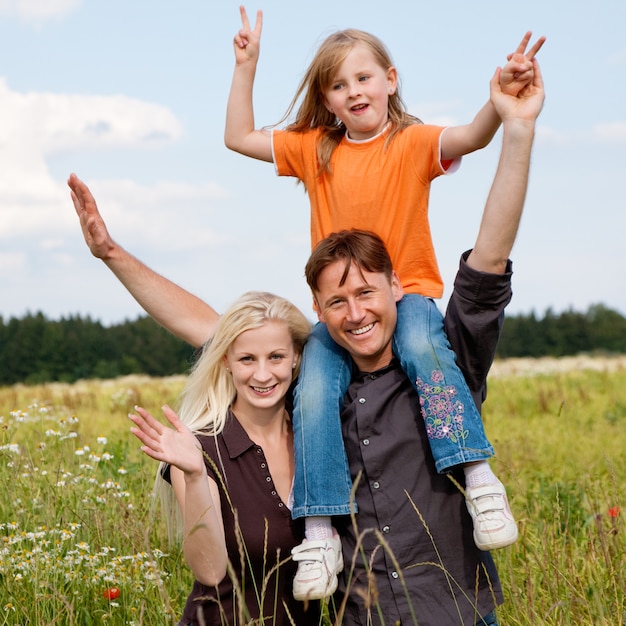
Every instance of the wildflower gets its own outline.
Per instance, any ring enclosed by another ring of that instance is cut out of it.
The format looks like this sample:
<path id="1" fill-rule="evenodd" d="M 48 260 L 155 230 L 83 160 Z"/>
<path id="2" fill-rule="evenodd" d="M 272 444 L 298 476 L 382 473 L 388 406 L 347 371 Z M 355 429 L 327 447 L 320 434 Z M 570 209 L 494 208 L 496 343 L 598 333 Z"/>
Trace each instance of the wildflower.
<path id="1" fill-rule="evenodd" d="M 620 508 L 617 506 L 613 506 L 608 509 L 608 513 L 611 518 L 616 519 L 620 514 Z"/>
<path id="2" fill-rule="evenodd" d="M 106 445 L 108 441 L 106 437 L 105 437 L 102 436 L 97 438 L 97 443 L 99 444 Z"/>
<path id="3" fill-rule="evenodd" d="M 115 587 L 111 587 L 106 589 L 105 589 L 103 593 L 105 599 L 109 600 L 113 600 L 117 599 L 120 595 L 120 591 L 119 588 Z"/>

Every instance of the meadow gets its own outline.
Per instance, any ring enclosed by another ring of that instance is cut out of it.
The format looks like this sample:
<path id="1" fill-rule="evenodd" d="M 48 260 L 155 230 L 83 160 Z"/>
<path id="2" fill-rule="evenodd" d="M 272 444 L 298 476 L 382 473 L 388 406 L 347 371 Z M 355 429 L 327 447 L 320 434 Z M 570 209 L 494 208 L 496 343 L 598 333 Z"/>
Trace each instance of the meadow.
<path id="1" fill-rule="evenodd" d="M 129 430 L 128 412 L 138 403 L 159 416 L 163 403 L 174 403 L 185 378 L 126 377 L 114 380 L 0 388 L 0 626 L 113 624 L 118 625 L 175 624 L 191 586 L 191 576 L 177 547 L 169 546 L 159 512 L 151 509 L 150 494 L 154 480 L 155 463 L 142 455 Z M 616 359 L 569 362 L 534 361 L 496 362 L 490 378 L 488 399 L 484 408 L 485 426 L 497 453 L 493 468 L 505 483 L 520 527 L 520 538 L 514 546 L 494 553 L 507 601 L 497 612 L 501 626 L 625 624 L 626 544 L 622 510 L 626 501 L 626 362 Z"/>

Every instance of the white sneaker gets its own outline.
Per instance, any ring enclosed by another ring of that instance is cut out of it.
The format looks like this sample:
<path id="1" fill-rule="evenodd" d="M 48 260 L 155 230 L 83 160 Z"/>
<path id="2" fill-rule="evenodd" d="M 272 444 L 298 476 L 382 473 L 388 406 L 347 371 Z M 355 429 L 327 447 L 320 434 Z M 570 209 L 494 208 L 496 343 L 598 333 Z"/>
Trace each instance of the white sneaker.
<path id="1" fill-rule="evenodd" d="M 343 570 L 343 559 L 340 538 L 336 535 L 331 538 L 320 540 L 305 540 L 299 545 L 293 548 L 291 552 L 293 560 L 299 562 L 293 585 L 293 595 L 296 600 L 313 600 L 320 599 L 330 596 L 336 591 L 338 583 L 337 574 Z"/>
<path id="2" fill-rule="evenodd" d="M 466 489 L 466 504 L 473 521 L 474 528 L 473 535 L 476 546 L 481 550 L 493 550 L 513 544 L 518 539 L 518 529 L 509 506 L 504 485 L 500 482 L 499 482 Z"/>

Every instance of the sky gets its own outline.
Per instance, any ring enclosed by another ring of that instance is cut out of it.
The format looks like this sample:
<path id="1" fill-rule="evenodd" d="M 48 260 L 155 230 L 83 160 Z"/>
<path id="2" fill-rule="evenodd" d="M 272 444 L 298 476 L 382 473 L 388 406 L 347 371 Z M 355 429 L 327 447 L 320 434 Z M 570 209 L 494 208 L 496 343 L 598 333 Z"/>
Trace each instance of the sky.
<path id="1" fill-rule="evenodd" d="M 51 320 L 78 314 L 110 324 L 135 318 L 143 312 L 101 261 L 92 257 L 84 243 L 65 180 L 74 171 L 90 186 L 113 238 L 142 261 L 204 299 L 220 312 L 247 289 L 268 290 L 290 298 L 313 320 L 310 295 L 302 274 L 309 251 L 309 207 L 306 195 L 293 179 L 275 176 L 274 166 L 227 151 L 223 141 L 225 110 L 234 64 L 232 38 L 240 26 L 238 3 L 224 0 L 0 0 L 0 316 L 5 320 L 41 311 Z M 528 29 L 548 39 L 539 54 L 547 95 L 535 142 L 525 213 L 512 257 L 514 266 L 512 313 L 582 311 L 599 302 L 626 315 L 626 206 L 622 185 L 626 175 L 626 5 L 625 1 L 532 0 L 509 7 L 495 0 L 434 2 L 323 0 L 313 3 L 269 0 L 246 7 L 251 15 L 263 8 L 264 21 L 254 98 L 257 128 L 280 121 L 319 43 L 334 30 L 353 26 L 376 34 L 388 45 L 400 76 L 402 95 L 410 111 L 428 123 L 447 125 L 468 123 L 488 98 L 488 80 Z M 500 131 L 487 148 L 465 157 L 459 172 L 433 182 L 429 209 L 434 241 L 446 289 L 440 308 L 445 306 L 461 252 L 472 246 L 502 144 Z"/>

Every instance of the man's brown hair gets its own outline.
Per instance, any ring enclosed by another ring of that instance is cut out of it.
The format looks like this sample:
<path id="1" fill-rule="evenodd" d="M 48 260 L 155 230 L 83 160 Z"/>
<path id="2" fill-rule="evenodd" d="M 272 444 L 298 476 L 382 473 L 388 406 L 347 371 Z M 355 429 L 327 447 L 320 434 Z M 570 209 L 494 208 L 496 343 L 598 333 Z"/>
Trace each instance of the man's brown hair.
<path id="1" fill-rule="evenodd" d="M 361 270 L 376 273 L 383 273 L 390 280 L 393 272 L 391 259 L 383 241 L 379 236 L 370 231 L 351 229 L 333 233 L 318 243 L 314 249 L 305 267 L 305 274 L 307 282 L 313 292 L 318 291 L 318 283 L 321 272 L 329 265 L 339 260 L 345 260 L 345 268 L 339 285 L 344 284 L 353 262 Z"/>

